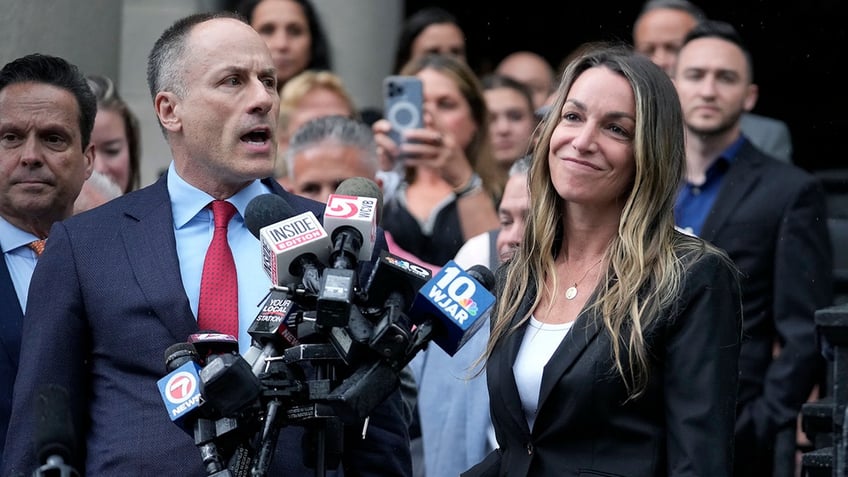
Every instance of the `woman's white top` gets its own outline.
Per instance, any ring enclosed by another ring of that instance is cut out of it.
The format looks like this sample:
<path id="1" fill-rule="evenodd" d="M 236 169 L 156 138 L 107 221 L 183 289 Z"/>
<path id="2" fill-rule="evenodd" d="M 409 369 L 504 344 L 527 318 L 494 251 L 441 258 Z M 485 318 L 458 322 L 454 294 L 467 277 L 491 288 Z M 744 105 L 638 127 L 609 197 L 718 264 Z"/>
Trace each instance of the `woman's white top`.
<path id="1" fill-rule="evenodd" d="M 545 366 L 572 326 L 573 322 L 558 324 L 550 324 L 539 322 L 531 315 L 513 367 L 513 371 L 523 410 L 530 429 L 532 430 L 538 409 L 539 396 L 543 372 Z"/>

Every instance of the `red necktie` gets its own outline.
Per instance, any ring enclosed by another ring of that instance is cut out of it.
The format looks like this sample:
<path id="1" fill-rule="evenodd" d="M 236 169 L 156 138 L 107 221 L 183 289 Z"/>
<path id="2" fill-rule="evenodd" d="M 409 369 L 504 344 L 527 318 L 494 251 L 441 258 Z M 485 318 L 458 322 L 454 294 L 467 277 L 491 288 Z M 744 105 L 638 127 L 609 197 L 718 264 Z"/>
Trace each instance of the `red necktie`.
<path id="1" fill-rule="evenodd" d="M 220 200 L 213 200 L 211 204 L 215 225 L 213 237 L 206 254 L 202 273 L 198 311 L 198 325 L 200 330 L 214 330 L 218 332 L 228 334 L 238 338 L 238 289 L 237 274 L 232 253 L 227 240 L 227 227 L 230 220 L 237 210 L 231 203 Z"/>
<path id="2" fill-rule="evenodd" d="M 46 243 L 46 239 L 41 239 L 30 242 L 26 245 L 30 248 L 35 252 L 37 257 L 43 253 Z"/>

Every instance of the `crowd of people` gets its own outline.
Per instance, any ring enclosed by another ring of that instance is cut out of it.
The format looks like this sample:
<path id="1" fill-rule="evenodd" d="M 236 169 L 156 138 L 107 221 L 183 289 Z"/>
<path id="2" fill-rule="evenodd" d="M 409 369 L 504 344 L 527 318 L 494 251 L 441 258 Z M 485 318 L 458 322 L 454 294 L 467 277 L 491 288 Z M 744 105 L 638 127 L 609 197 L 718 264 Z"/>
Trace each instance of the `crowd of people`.
<path id="1" fill-rule="evenodd" d="M 388 119 L 360 108 L 331 64 L 329 39 L 311 0 L 246 0 L 231 11 L 192 14 L 173 23 L 159 36 L 148 57 L 147 78 L 153 109 L 172 155 L 168 169 L 152 184 L 142 184 L 139 123 L 111 79 L 50 55 L 32 54 L 10 61 L 0 71 L 0 294 L 0 467 L 3 476 L 31 475 L 45 461 L 36 447 L 40 394 L 47 384 L 66 390 L 75 442 L 67 463 L 85 475 L 209 475 L 193 438 L 169 420 L 157 388 L 167 347 L 203 330 L 226 331 L 246 353 L 253 339 L 248 330 L 268 289 L 258 240 L 244 219 L 250 200 L 271 193 L 289 203 L 292 213 L 323 214 L 324 203 L 346 178 L 365 177 L 383 191 L 372 259 L 357 264 L 357 281 L 365 285 L 382 251 L 437 272 L 452 259 L 465 269 L 481 264 L 496 272 L 495 307 L 479 331 L 453 356 L 431 344 L 399 372 L 399 386 L 363 420 L 345 425 L 334 475 L 363 476 L 783 476 L 794 461 L 796 424 L 801 407 L 819 383 L 825 366 L 815 333 L 814 312 L 832 303 L 832 259 L 824 191 L 813 176 L 792 164 L 792 142 L 785 122 L 751 113 L 758 99 L 752 52 L 732 24 L 710 18 L 689 0 L 648 0 L 633 23 L 632 43 L 588 39 L 555 67 L 533 50 L 514 51 L 484 74 L 467 63 L 465 34 L 456 16 L 444 8 L 426 7 L 408 16 L 397 40 L 392 74 L 417 77 L 423 87 L 422 126 L 397 133 Z M 308 428 L 282 427 L 268 475 L 312 475 L 316 451 Z"/>

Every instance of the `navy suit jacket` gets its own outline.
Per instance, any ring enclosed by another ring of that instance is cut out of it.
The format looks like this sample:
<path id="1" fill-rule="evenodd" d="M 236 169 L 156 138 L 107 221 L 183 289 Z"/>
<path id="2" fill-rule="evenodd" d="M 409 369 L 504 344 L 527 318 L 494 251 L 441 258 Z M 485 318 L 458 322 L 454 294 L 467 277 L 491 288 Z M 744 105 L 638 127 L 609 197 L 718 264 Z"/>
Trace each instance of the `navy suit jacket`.
<path id="1" fill-rule="evenodd" d="M 166 175 L 156 184 L 54 225 L 47 246 L 34 273 L 27 316 L 24 322 L 21 359 L 16 386 L 3 475 L 30 474 L 37 465 L 33 452 L 34 399 L 43 385 L 53 382 L 70 390 L 70 406 L 81 449 L 73 463 L 87 476 L 152 476 L 157 475 L 206 476 L 199 453 L 191 438 L 168 419 L 156 383 L 164 374 L 164 351 L 172 344 L 184 341 L 199 330 L 181 281 Z M 411 474 L 408 434 L 402 417 L 399 392 L 393 394 L 372 413 L 366 439 L 356 438 L 363 428 L 348 429 L 343 460 L 344 475 L 403 476 Z M 315 472 L 302 465 L 301 427 L 283 427 L 270 475 L 311 475 Z M 324 205 L 283 191 L 274 181 L 266 182 L 299 213 L 308 210 L 321 217 Z"/>
<path id="2" fill-rule="evenodd" d="M 815 177 L 793 166 L 771 158 L 746 141 L 726 173 L 719 192 L 702 228 L 701 237 L 726 251 L 742 273 L 744 334 L 740 357 L 739 404 L 736 431 L 736 465 L 752 464 L 754 468 L 738 471 L 737 475 L 752 476 L 769 461 L 775 433 L 782 427 L 793 426 L 803 403 L 807 400 L 823 362 L 818 349 L 814 319 L 815 311 L 831 304 L 832 288 L 832 257 L 826 218 L 825 193 Z M 774 356 L 774 344 L 780 346 L 780 353 Z"/>
<path id="3" fill-rule="evenodd" d="M 6 439 L 6 432 L 9 422 L 12 406 L 12 394 L 18 365 L 23 317 L 23 313 L 9 271 L 3 258 L 0 253 L 0 311 L 0 363 L 0 467 L 2 467 L 3 459 L 2 449 Z"/>
<path id="4" fill-rule="evenodd" d="M 535 423 L 531 432 L 525 417 L 512 369 L 528 323 L 503 338 L 486 363 L 492 420 L 500 447 L 462 477 L 562 477 L 593 476 L 626 477 L 698 476 L 727 477 L 731 472 L 733 425 L 741 322 L 738 285 L 732 267 L 715 253 L 698 256 L 689 266 L 677 303 L 651 325 L 644 335 L 649 351 L 649 379 L 643 395 L 627 401 L 627 391 L 618 372 L 613 368 L 611 340 L 599 315 L 589 310 L 595 296 L 590 300 L 544 368 Z M 532 283 L 509 327 L 513 326 L 528 312 L 536 293 Z"/>

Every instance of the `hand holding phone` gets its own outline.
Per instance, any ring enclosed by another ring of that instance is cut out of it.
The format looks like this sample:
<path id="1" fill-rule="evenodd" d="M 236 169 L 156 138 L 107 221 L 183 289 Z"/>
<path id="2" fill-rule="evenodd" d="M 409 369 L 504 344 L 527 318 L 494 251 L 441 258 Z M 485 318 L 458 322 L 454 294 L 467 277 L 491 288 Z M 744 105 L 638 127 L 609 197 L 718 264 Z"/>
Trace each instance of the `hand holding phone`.
<path id="1" fill-rule="evenodd" d="M 393 127 L 389 135 L 399 147 L 403 142 L 403 134 L 404 130 L 424 127 L 423 110 L 423 88 L 421 80 L 415 76 L 389 76 L 384 79 L 383 85 L 384 107 L 384 116 Z"/>

